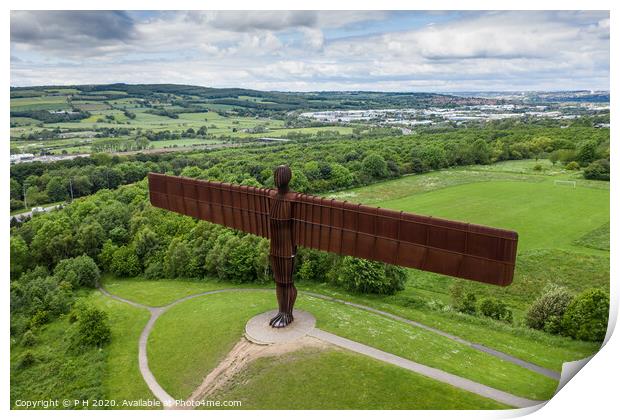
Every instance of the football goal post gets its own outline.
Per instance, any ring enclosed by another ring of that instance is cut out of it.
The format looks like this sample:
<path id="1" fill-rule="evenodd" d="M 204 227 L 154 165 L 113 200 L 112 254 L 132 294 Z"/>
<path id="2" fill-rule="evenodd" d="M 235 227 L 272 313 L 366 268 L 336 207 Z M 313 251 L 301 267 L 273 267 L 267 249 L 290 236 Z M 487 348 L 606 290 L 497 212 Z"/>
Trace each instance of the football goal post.
<path id="1" fill-rule="evenodd" d="M 576 181 L 560 180 L 555 180 L 553 184 L 558 185 L 571 186 L 572 188 L 576 188 Z"/>

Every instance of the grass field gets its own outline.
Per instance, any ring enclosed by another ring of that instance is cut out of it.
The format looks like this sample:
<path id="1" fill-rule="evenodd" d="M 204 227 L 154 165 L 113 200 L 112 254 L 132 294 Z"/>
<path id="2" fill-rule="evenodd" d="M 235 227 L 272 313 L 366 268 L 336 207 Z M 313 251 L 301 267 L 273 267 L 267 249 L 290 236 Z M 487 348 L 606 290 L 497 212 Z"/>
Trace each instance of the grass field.
<path id="1" fill-rule="evenodd" d="M 242 336 L 247 320 L 254 315 L 271 309 L 273 305 L 273 295 L 262 292 L 240 292 L 205 296 L 196 298 L 180 304 L 170 309 L 158 319 L 148 341 L 149 366 L 163 388 L 175 398 L 187 398 L 203 379 L 231 349 Z"/>
<path id="2" fill-rule="evenodd" d="M 335 350 L 321 351 L 304 350 L 278 357 L 259 359 L 253 363 L 226 387 L 208 398 L 215 400 L 240 401 L 243 409 L 358 409 L 365 406 L 374 409 L 502 409 L 507 407 L 495 402 L 393 366 L 353 353 Z"/>
<path id="3" fill-rule="evenodd" d="M 317 317 L 317 327 L 427 365 L 431 366 L 522 396 L 535 399 L 550 398 L 557 385 L 555 381 L 432 333 L 355 308 L 302 295 L 298 300 L 297 308 L 308 310 Z M 247 319 L 274 306 L 274 298 L 271 293 L 248 291 L 201 296 L 177 305 L 161 316 L 150 336 L 148 350 L 151 369 L 164 388 L 176 398 L 187 397 L 200 383 L 202 379 L 233 346 L 240 338 Z M 308 383 L 308 390 L 315 388 Z"/>
<path id="4" fill-rule="evenodd" d="M 555 185 L 551 182 L 532 183 L 508 181 L 488 181 L 461 185 L 398 199 L 379 202 L 379 206 L 427 215 L 458 220 L 514 230 L 519 233 L 518 252 L 534 249 L 561 249 L 587 251 L 584 247 L 572 244 L 575 240 L 606 223 L 609 219 L 609 191 L 587 188 L 571 188 Z"/>

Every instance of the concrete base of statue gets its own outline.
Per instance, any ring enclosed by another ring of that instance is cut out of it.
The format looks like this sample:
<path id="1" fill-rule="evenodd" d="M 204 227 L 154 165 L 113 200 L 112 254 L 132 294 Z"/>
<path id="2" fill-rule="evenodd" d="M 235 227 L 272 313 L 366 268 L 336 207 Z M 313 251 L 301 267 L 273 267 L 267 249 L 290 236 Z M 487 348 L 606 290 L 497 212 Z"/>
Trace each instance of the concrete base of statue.
<path id="1" fill-rule="evenodd" d="M 245 335 L 248 340 L 255 343 L 264 345 L 289 342 L 305 336 L 314 329 L 316 322 L 315 316 L 305 311 L 297 310 L 293 310 L 293 315 L 294 319 L 292 323 L 282 328 L 274 328 L 269 325 L 269 321 L 278 313 L 277 309 L 257 315 L 250 319 L 246 325 L 245 331 Z"/>

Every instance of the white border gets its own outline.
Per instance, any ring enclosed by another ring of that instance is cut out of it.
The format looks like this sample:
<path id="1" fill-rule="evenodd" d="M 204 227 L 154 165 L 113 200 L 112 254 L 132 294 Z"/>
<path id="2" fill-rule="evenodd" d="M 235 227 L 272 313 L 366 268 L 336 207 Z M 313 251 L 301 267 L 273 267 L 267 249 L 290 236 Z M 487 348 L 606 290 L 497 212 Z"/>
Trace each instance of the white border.
<path id="1" fill-rule="evenodd" d="M 6 93 L 10 84 L 10 10 L 64 9 L 175 10 L 200 10 L 204 9 L 223 10 L 339 10 L 344 9 L 367 10 L 548 10 L 611 10 L 611 75 L 618 74 L 617 55 L 612 45 L 618 45 L 614 24 L 619 2 L 596 0 L 583 1 L 515 0 L 492 1 L 486 0 L 457 1 L 453 0 L 415 1 L 397 0 L 338 2 L 324 0 L 300 1 L 265 0 L 258 2 L 231 0 L 216 3 L 193 0 L 177 0 L 173 2 L 158 0 L 135 0 L 130 3 L 118 0 L 96 1 L 57 0 L 53 2 L 23 0 L 19 1 L 8 1 L 0 23 L 3 30 L 5 64 L 3 68 L 3 84 Z M 617 278 L 618 272 L 616 234 L 618 230 L 616 219 L 611 218 L 611 288 L 612 304 L 607 343 L 597 355 L 543 408 L 529 415 L 534 419 L 609 418 L 618 412 L 618 397 L 620 365 L 618 358 L 620 351 L 618 334 L 610 335 L 617 320 L 619 292 Z M 361 419 L 381 417 L 398 418 L 457 418 L 461 419 L 504 418 L 525 415 L 528 409 L 507 411 L 410 411 L 302 412 L 268 411 L 248 413 L 244 411 L 218 412 L 114 412 L 115 418 L 156 418 L 176 416 L 231 418 L 262 416 L 267 416 L 271 419 L 287 419 L 292 415 L 300 419 L 320 417 L 341 417 L 346 414 Z M 80 418 L 84 413 L 76 411 L 64 412 L 26 412 L 9 410 L 9 375 L 8 366 L 9 342 L 9 302 L 8 285 L 9 273 L 8 224 L 2 224 L 1 256 L 4 282 L 1 298 L 4 339 L 1 364 L 2 370 L 1 406 L 14 418 L 46 417 L 51 418 Z M 616 128 L 619 122 L 614 107 L 617 90 L 615 77 L 611 77 L 612 124 L 612 178 L 617 173 L 618 139 Z M 8 155 L 9 151 L 9 118 L 10 102 L 8 94 L 2 102 L 2 115 L 5 121 L 4 162 L 2 166 L 2 185 L 7 186 L 9 177 Z M 611 214 L 618 212 L 618 189 L 614 180 L 611 186 Z M 9 193 L 6 187 L 0 189 L 2 204 L 8 214 Z M 92 411 L 87 414 L 95 418 L 108 418 L 111 412 Z"/>

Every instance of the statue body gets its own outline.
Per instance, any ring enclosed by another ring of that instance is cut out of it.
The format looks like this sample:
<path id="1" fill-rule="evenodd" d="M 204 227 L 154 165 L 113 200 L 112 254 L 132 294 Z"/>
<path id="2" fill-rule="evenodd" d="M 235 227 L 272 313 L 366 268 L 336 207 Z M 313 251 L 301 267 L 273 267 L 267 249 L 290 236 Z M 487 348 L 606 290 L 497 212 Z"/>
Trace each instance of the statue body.
<path id="1" fill-rule="evenodd" d="M 278 314 L 270 320 L 270 325 L 275 328 L 285 327 L 293 321 L 293 308 L 297 294 L 293 278 L 296 247 L 293 235 L 293 205 L 295 194 L 288 191 L 288 184 L 291 178 L 291 170 L 285 166 L 279 166 L 274 173 L 274 182 L 278 189 L 272 201 L 269 216 L 271 237 L 270 238 L 270 261 L 276 285 L 276 294 L 278 302 Z"/>

